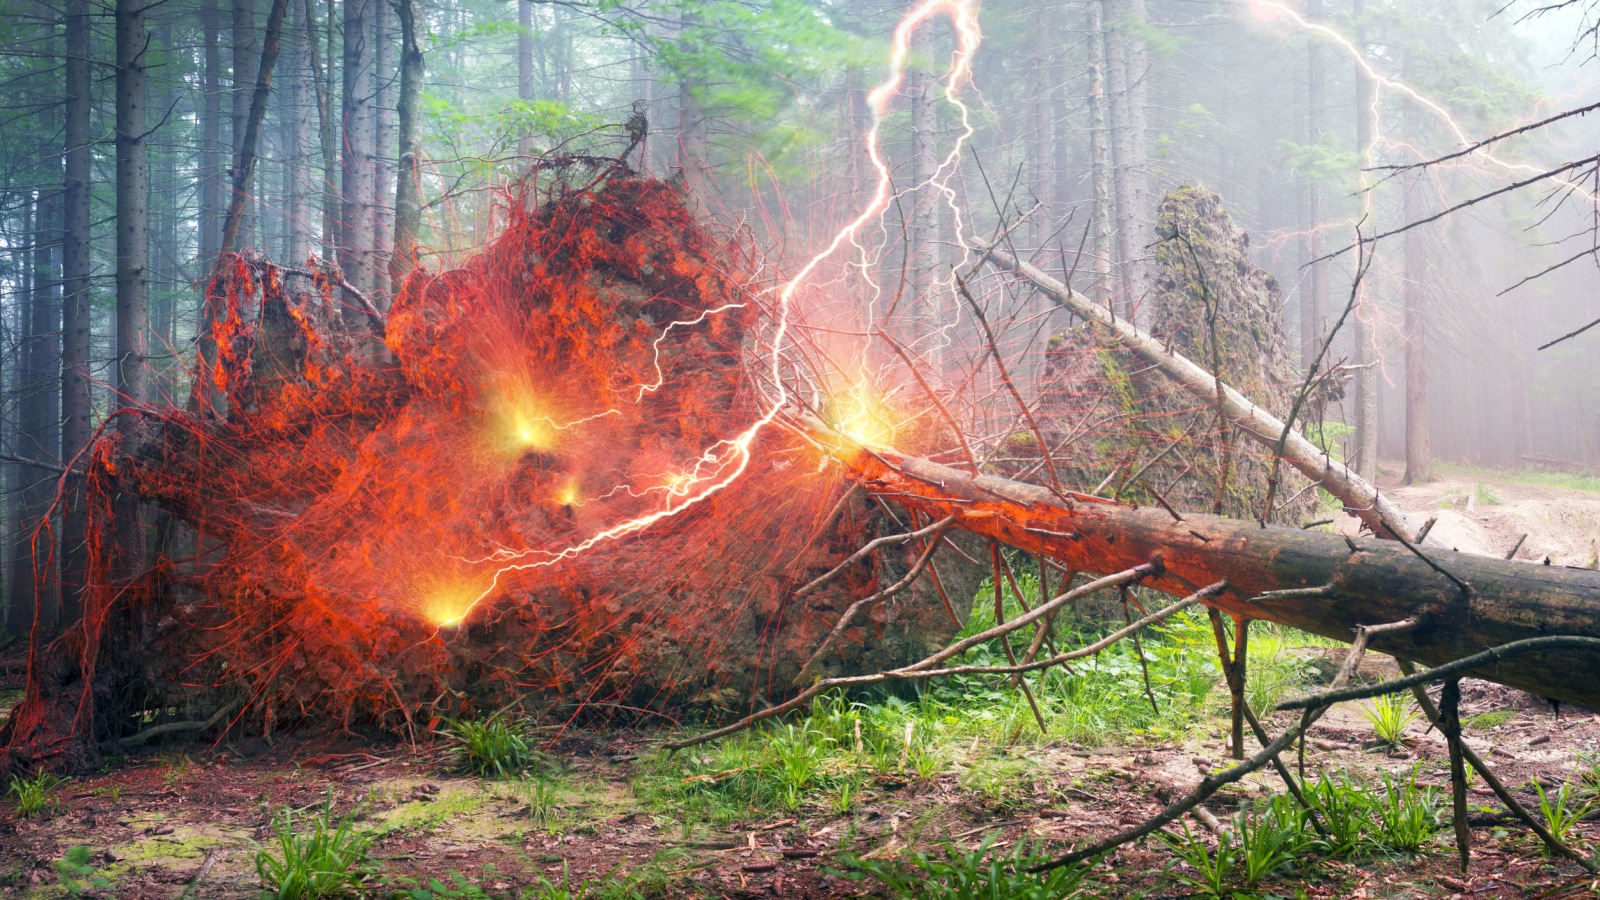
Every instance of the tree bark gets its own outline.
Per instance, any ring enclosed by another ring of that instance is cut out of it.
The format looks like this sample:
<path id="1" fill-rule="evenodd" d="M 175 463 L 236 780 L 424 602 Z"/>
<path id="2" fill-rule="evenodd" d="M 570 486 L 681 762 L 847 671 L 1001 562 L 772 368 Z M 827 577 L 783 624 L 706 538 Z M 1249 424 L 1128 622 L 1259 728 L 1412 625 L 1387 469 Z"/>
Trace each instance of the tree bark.
<path id="1" fill-rule="evenodd" d="M 225 206 L 224 193 L 226 160 L 231 155 L 225 147 L 222 135 L 222 69 L 220 39 L 220 12 L 217 0 L 203 0 L 200 8 L 203 37 L 202 108 L 201 119 L 199 230 L 198 235 L 199 269 L 202 274 L 210 272 L 219 249 Z"/>
<path id="2" fill-rule="evenodd" d="M 1320 349 L 1325 336 L 1328 301 L 1327 265 L 1316 261 L 1323 255 L 1323 237 L 1320 229 L 1323 217 L 1322 186 L 1315 180 L 1315 172 L 1304 172 L 1307 212 L 1307 220 L 1304 224 L 1307 255 L 1305 278 L 1309 279 L 1309 291 L 1303 292 L 1302 315 L 1303 358 L 1308 366 Z M 1307 145 L 1314 150 L 1320 146 L 1323 132 L 1323 117 L 1326 74 L 1323 47 L 1318 39 L 1307 41 Z M 1321 9 L 1319 0 L 1308 0 L 1306 9 L 1308 17 L 1320 17 Z"/>
<path id="3" fill-rule="evenodd" d="M 396 0 L 401 34 L 400 80 L 398 103 L 398 168 L 394 203 L 395 209 L 394 246 L 389 262 L 390 281 L 395 291 L 399 292 L 406 276 L 417 266 L 417 238 L 421 223 L 420 176 L 416 119 L 424 62 L 416 25 L 422 17 L 422 0 Z"/>
<path id="4" fill-rule="evenodd" d="M 88 0 L 68 0 L 66 11 L 63 229 L 62 233 L 63 309 L 61 390 L 62 406 L 62 462 L 71 464 L 87 446 L 92 434 L 90 380 L 90 185 L 92 157 L 90 60 L 91 28 Z M 81 463 L 67 473 L 63 500 L 61 621 L 70 626 L 81 616 L 83 588 L 87 572 L 87 515 L 83 495 Z"/>
<path id="5" fill-rule="evenodd" d="M 319 148 L 322 155 L 321 222 L 321 254 L 324 259 L 332 258 L 336 251 L 337 219 L 339 213 L 338 158 L 338 144 L 332 116 L 331 99 L 332 86 L 331 79 L 333 36 L 332 21 L 330 12 L 327 47 L 327 66 L 323 65 L 319 50 L 318 33 L 313 0 L 302 0 L 306 42 L 315 97 Z"/>
<path id="6" fill-rule="evenodd" d="M 256 83 L 252 92 L 249 112 L 244 123 L 244 131 L 234 163 L 234 177 L 232 197 L 224 225 L 220 253 L 226 255 L 234 252 L 237 248 L 243 228 L 248 197 L 246 188 L 255 169 L 261 126 L 264 119 L 280 43 L 282 26 L 289 0 L 274 0 L 269 14 Z"/>
<path id="7" fill-rule="evenodd" d="M 1356 430 L 1356 465 L 1358 473 L 1369 482 L 1375 481 L 1378 453 L 1377 370 L 1374 346 L 1376 332 L 1373 326 L 1376 313 L 1364 285 L 1356 285 L 1358 295 L 1354 318 L 1353 335 L 1355 347 L 1354 360 L 1358 368 L 1355 376 Z M 1358 64 L 1355 72 L 1357 149 L 1364 168 L 1368 166 L 1372 141 L 1371 109 L 1373 98 L 1373 85 Z M 1364 0 L 1353 0 L 1356 48 L 1364 56 L 1366 52 L 1366 32 L 1364 24 Z"/>
<path id="8" fill-rule="evenodd" d="M 115 0 L 116 101 L 115 124 L 116 167 L 116 318 L 117 326 L 116 405 L 138 409 L 149 401 L 148 338 L 148 146 L 145 56 L 149 41 L 144 19 L 146 0 Z M 115 499 L 117 560 L 116 575 L 129 578 L 144 564 L 145 550 L 139 499 L 124 493 Z M 135 453 L 144 444 L 147 428 L 139 413 L 125 414 L 116 421 L 127 453 Z"/>
<path id="9" fill-rule="evenodd" d="M 1283 438 L 1282 459 L 1340 500 L 1348 510 L 1380 536 L 1396 535 L 1412 541 L 1417 531 L 1402 510 L 1342 462 L 1333 459 L 1291 428 L 1285 433 L 1284 423 L 1228 386 L 1219 384 L 1204 368 L 1165 347 L 1162 342 L 1122 318 L 1114 318 L 1107 311 L 1050 276 L 996 248 L 984 251 L 996 264 L 1028 280 L 1057 303 L 1109 329 L 1124 346 L 1160 370 L 1176 384 L 1207 404 L 1219 403 L 1224 416 L 1242 432 L 1274 451 Z"/>
<path id="10" fill-rule="evenodd" d="M 1405 484 L 1432 481 L 1432 457 L 1428 415 L 1427 342 L 1428 322 L 1426 275 L 1422 236 L 1415 227 L 1404 233 L 1404 285 L 1403 289 L 1405 361 L 1405 453 L 1406 459 Z M 1405 183 L 1404 220 L 1415 223 L 1421 214 L 1417 195 L 1420 185 L 1415 177 Z"/>
<path id="11" fill-rule="evenodd" d="M 373 63 L 372 33 L 373 5 L 383 0 L 345 0 L 342 88 L 341 200 L 340 211 L 339 262 L 346 282 L 359 291 L 370 292 L 375 282 L 371 269 L 374 244 L 371 230 L 374 177 L 372 158 L 375 135 L 371 88 Z M 353 305 L 360 303 L 352 296 L 346 300 Z"/>
<path id="12" fill-rule="evenodd" d="M 535 99 L 533 50 L 534 44 L 534 0 L 516 0 L 518 16 L 518 29 L 516 46 L 518 99 L 529 104 Z M 524 156 L 531 154 L 533 147 L 531 134 L 525 130 L 518 137 L 519 153 Z"/>
<path id="13" fill-rule="evenodd" d="M 53 207 L 60 196 L 50 197 L 41 190 L 23 214 L 32 249 L 21 256 L 27 264 L 18 280 L 19 296 L 28 298 L 18 308 L 20 343 L 14 389 L 19 397 L 15 445 L 18 457 L 53 462 L 58 456 L 59 421 L 55 402 L 57 381 L 58 311 L 55 304 L 52 253 L 55 233 Z M 58 620 L 57 583 L 54 568 L 58 560 L 52 543 L 55 533 L 38 528 L 54 496 L 55 473 L 45 468 L 20 465 L 20 489 L 15 510 L 10 598 L 6 626 L 13 635 L 28 635 L 37 620 L 42 635 L 54 632 Z"/>
<path id="14" fill-rule="evenodd" d="M 934 48 L 931 22 L 923 22 L 912 35 L 905 84 L 910 99 L 912 176 L 913 192 L 908 240 L 910 291 L 916 325 L 912 340 L 919 340 L 932 334 L 941 324 L 935 292 L 940 256 L 938 243 L 940 236 L 939 193 L 931 183 L 936 176 L 938 164 L 937 147 L 938 132 L 936 94 L 938 81 L 932 71 Z M 933 359 L 934 368 L 938 369 L 938 361 Z"/>
<path id="15" fill-rule="evenodd" d="M 256 43 L 255 0 L 233 0 L 231 25 L 232 33 L 232 159 L 236 161 L 242 148 L 249 115 L 253 88 L 257 80 L 258 51 Z M 238 228 L 237 246 L 251 244 L 254 240 L 254 228 L 255 222 L 251 180 L 247 178 L 242 181 L 246 202 Z M 232 171 L 229 176 L 237 191 L 241 190 L 237 171 Z"/>
<path id="16" fill-rule="evenodd" d="M 1103 22 L 1103 8 L 1101 2 L 1092 2 L 1087 5 L 1088 62 L 1090 82 L 1087 109 L 1089 118 L 1091 179 L 1093 187 L 1091 222 L 1093 264 L 1090 297 L 1100 304 L 1110 304 L 1113 290 L 1111 275 L 1115 253 L 1112 228 L 1113 177 L 1109 146 L 1109 125 L 1106 92 L 1106 43 Z"/>
<path id="17" fill-rule="evenodd" d="M 396 135 L 395 112 L 395 73 L 394 51 L 397 38 L 392 4 L 400 0 L 376 0 L 373 7 L 374 63 L 372 69 L 374 140 L 372 157 L 373 177 L 373 193 L 371 226 L 373 245 L 372 267 L 373 273 L 372 297 L 381 309 L 387 309 L 390 302 L 389 256 L 392 251 L 394 212 L 391 205 L 395 198 L 394 159 Z"/>
<path id="18" fill-rule="evenodd" d="M 313 103 L 314 77 L 311 61 L 316 51 L 316 45 L 307 21 L 305 4 L 301 2 L 291 9 L 293 23 L 288 30 L 291 47 L 291 63 L 289 67 L 290 91 L 286 114 L 286 144 L 288 160 L 286 258 L 289 264 L 299 266 L 308 258 L 312 241 L 310 208 L 310 199 L 313 192 L 311 156 L 312 152 L 310 129 Z"/>
<path id="19" fill-rule="evenodd" d="M 1044 488 L 986 475 L 977 476 L 886 450 L 859 450 L 841 461 L 864 487 L 935 520 L 952 516 L 956 526 L 1028 552 L 1049 556 L 1073 571 L 1102 575 L 1156 562 L 1160 570 L 1141 584 L 1180 597 L 1203 586 L 1225 580 L 1228 590 L 1208 601 L 1237 617 L 1277 622 L 1337 640 L 1351 641 L 1353 628 L 1419 617 L 1420 627 L 1373 636 L 1374 650 L 1435 666 L 1514 640 L 1551 635 L 1600 636 L 1600 572 L 1519 563 L 1439 549 L 1428 551 L 1431 562 L 1471 587 L 1468 591 L 1396 541 L 1348 540 L 1344 536 L 1189 513 L 1180 520 L 1160 508 L 1138 508 L 1080 495 L 1064 500 Z M 1510 658 L 1472 675 L 1559 700 L 1600 706 L 1600 664 L 1582 650 L 1548 650 Z"/>

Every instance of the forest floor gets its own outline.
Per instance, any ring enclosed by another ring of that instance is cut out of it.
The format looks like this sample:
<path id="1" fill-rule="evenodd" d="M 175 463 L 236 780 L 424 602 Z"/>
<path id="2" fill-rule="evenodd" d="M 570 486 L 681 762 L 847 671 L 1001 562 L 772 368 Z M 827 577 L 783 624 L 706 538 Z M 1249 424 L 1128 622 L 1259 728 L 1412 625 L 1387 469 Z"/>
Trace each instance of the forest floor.
<path id="1" fill-rule="evenodd" d="M 1594 882 L 1571 863 L 1550 861 L 1531 832 L 1510 818 L 1480 781 L 1471 782 L 1472 862 L 1462 874 L 1448 824 L 1448 773 L 1443 741 L 1420 722 L 1412 705 L 1342 704 L 1314 727 L 1304 749 L 1304 771 L 1323 809 L 1343 811 L 1331 838 L 1313 832 L 1270 771 L 1253 775 L 1207 802 L 1220 836 L 1197 818 L 1169 827 L 1167 836 L 1125 846 L 1093 866 L 1048 879 L 989 870 L 988 859 L 1036 861 L 1146 818 L 1228 760 L 1226 702 L 1205 617 L 1179 617 L 1144 642 L 1155 703 L 1146 694 L 1139 659 L 1124 641 L 1070 675 L 1058 671 L 1034 683 L 1046 730 L 1008 684 L 974 678 L 939 685 L 914 698 L 820 699 L 807 716 L 673 754 L 659 745 L 692 730 L 587 728 L 517 723 L 535 753 L 488 749 L 477 760 L 517 763 L 506 777 L 481 777 L 463 770 L 463 745 L 445 734 L 398 746 L 338 737 L 152 747 L 64 783 L 18 782 L 0 806 L 0 897 L 237 898 L 262 896 L 258 855 L 281 860 L 284 843 L 346 826 L 361 846 L 347 859 L 370 895 L 417 898 L 886 897 L 1147 897 L 1488 898 L 1594 896 Z M 1554 821 L 1585 854 L 1600 841 L 1600 715 L 1469 679 L 1462 710 L 1467 740 L 1539 817 Z M 1528 554 L 1581 546 L 1600 499 L 1545 485 L 1524 485 L 1453 472 L 1447 481 L 1395 492 L 1413 510 L 1454 510 L 1503 554 L 1519 533 L 1550 522 Z M 1342 653 L 1334 644 L 1288 629 L 1260 626 L 1252 634 L 1251 705 L 1259 711 L 1323 682 Z M 0 703 L 20 686 L 14 667 L 0 667 Z M 1372 658 L 1363 667 L 1363 679 L 1393 675 L 1391 660 Z M 1532 503 L 1539 490 L 1558 493 L 1542 513 Z M 1476 498 L 1471 512 L 1448 498 L 1466 490 Z M 1279 715 L 1264 724 L 1274 733 L 1290 721 Z M 1090 634 L 1095 623 L 1064 624 Z"/>

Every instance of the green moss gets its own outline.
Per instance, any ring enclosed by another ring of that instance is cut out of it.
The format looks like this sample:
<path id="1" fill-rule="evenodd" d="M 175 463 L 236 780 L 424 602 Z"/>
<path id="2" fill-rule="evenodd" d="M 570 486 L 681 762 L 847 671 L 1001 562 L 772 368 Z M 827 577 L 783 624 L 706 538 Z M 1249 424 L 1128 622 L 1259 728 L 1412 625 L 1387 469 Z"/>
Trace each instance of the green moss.
<path id="1" fill-rule="evenodd" d="M 154 837 L 118 846 L 114 849 L 120 859 L 128 863 L 163 863 L 167 861 L 202 859 L 207 851 L 223 843 L 222 839 L 215 836 L 201 834 L 173 835 Z"/>

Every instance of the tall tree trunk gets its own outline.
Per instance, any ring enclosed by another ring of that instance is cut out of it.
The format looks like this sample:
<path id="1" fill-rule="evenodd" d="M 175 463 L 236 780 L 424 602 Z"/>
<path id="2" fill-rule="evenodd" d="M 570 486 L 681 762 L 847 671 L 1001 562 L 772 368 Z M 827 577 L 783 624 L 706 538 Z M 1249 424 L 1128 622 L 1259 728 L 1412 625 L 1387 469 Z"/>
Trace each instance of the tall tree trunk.
<path id="1" fill-rule="evenodd" d="M 90 351 L 90 261 L 91 93 L 90 61 L 91 29 L 88 0 L 68 0 L 66 10 L 65 103 L 62 255 L 63 277 L 63 339 L 61 385 L 62 411 L 62 461 L 69 464 L 86 448 L 91 436 Z M 73 624 L 81 616 L 83 588 L 87 572 L 87 522 L 80 463 L 69 472 L 63 513 L 61 617 L 63 624 Z"/>
<path id="2" fill-rule="evenodd" d="M 373 7 L 374 17 L 373 113 L 374 119 L 373 186 L 374 190 L 372 227 L 373 237 L 373 296 L 382 308 L 388 308 L 390 291 L 388 262 L 393 242 L 392 230 L 395 211 L 390 207 L 395 198 L 394 161 L 395 143 L 395 74 L 394 50 L 397 39 L 392 3 L 398 0 L 377 0 Z"/>
<path id="3" fill-rule="evenodd" d="M 518 98 L 525 103 L 530 103 L 535 99 L 533 54 L 534 36 L 534 0 L 516 0 L 518 16 L 518 30 L 516 47 Z M 518 138 L 519 154 L 525 156 L 531 154 L 533 147 L 531 134 L 525 128 Z"/>
<path id="4" fill-rule="evenodd" d="M 145 54 L 149 43 L 144 18 L 147 0 L 115 0 L 116 57 L 116 319 L 117 323 L 116 386 L 119 406 L 144 407 L 149 398 L 148 354 L 148 149 Z M 131 577 L 143 564 L 145 552 L 139 501 L 126 493 L 116 499 L 118 571 L 122 577 Z M 130 453 L 144 443 L 146 424 L 138 413 L 123 415 L 116 424 Z"/>
<path id="5" fill-rule="evenodd" d="M 217 0 L 203 0 L 201 7 L 203 42 L 202 103 L 201 122 L 199 223 L 198 244 L 200 273 L 210 272 L 220 245 L 222 221 L 226 202 L 223 193 L 226 180 L 224 169 L 229 153 L 223 141 L 222 86 L 222 58 L 220 44 L 220 12 Z"/>
<path id="6" fill-rule="evenodd" d="M 939 193 L 931 183 L 937 174 L 938 162 L 937 79 L 933 72 L 934 46 L 931 22 L 923 22 L 911 37 L 909 66 L 905 82 L 910 101 L 912 182 L 914 189 L 907 249 L 911 257 L 909 271 L 911 299 L 917 325 L 914 338 L 926 338 L 942 324 L 935 291 L 940 259 L 939 243 L 940 236 Z M 939 362 L 935 355 L 929 357 L 936 370 Z M 936 354 L 938 349 L 932 348 L 927 353 Z"/>
<path id="7" fill-rule="evenodd" d="M 1375 480 L 1378 452 L 1377 368 L 1374 350 L 1375 331 L 1371 325 L 1376 314 L 1364 285 L 1360 285 L 1354 319 L 1355 362 L 1358 367 L 1355 378 L 1357 470 L 1368 481 Z M 1370 149 L 1372 142 L 1371 108 L 1373 100 L 1373 86 L 1359 65 L 1355 70 L 1357 148 L 1363 169 L 1370 165 Z M 1353 13 L 1357 49 L 1364 57 L 1366 53 L 1366 30 L 1364 24 L 1364 0 L 1353 0 Z"/>
<path id="8" fill-rule="evenodd" d="M 338 232 L 339 196 L 338 144 L 331 103 L 332 85 L 331 77 L 333 54 L 332 4 L 331 0 L 327 45 L 327 60 L 325 66 L 319 51 L 318 32 L 313 0 L 302 0 L 305 37 L 315 97 L 319 148 L 322 158 L 321 203 L 321 254 L 324 259 L 333 258 Z"/>
<path id="9" fill-rule="evenodd" d="M 1325 337 L 1327 301 L 1327 264 L 1314 262 L 1323 255 L 1323 241 L 1320 229 L 1323 216 L 1321 185 L 1316 182 L 1313 172 L 1303 175 L 1307 183 L 1307 230 L 1306 235 L 1309 271 L 1304 276 L 1309 278 L 1310 288 L 1302 305 L 1302 315 L 1309 319 L 1302 326 L 1303 336 L 1310 337 L 1303 358 L 1309 361 L 1314 358 Z M 1322 138 L 1325 83 L 1325 63 L 1323 49 L 1319 40 L 1314 39 L 1307 42 L 1307 142 L 1309 147 L 1319 147 Z M 1316 0 L 1308 0 L 1307 15 L 1316 16 L 1320 15 L 1320 3 Z"/>
<path id="10" fill-rule="evenodd" d="M 13 389 L 18 397 L 17 430 L 14 445 L 17 456 L 49 462 L 58 456 L 57 429 L 50 398 L 55 393 L 50 344 L 58 328 L 51 320 L 53 293 L 51 265 L 52 223 L 44 190 L 25 203 L 23 224 L 32 248 L 20 255 L 24 265 L 17 280 L 19 348 Z M 54 573 L 55 555 L 50 543 L 51 533 L 38 528 L 53 496 L 54 479 L 50 470 L 21 464 L 14 518 L 10 601 L 6 626 L 13 635 L 27 635 L 36 619 L 44 636 L 54 632 L 57 616 Z"/>
<path id="11" fill-rule="evenodd" d="M 1051 93 L 1036 86 L 1026 103 L 1025 149 L 1028 179 L 1035 200 L 1044 206 L 1028 221 L 1029 245 L 1037 251 L 1050 239 L 1054 224 L 1053 131 L 1051 127 Z M 1052 82 L 1053 59 L 1054 41 L 1050 26 L 1051 17 L 1043 16 L 1034 34 L 1030 67 L 1037 76 Z"/>
<path id="12" fill-rule="evenodd" d="M 221 253 L 228 254 L 238 250 L 246 202 L 246 192 L 240 188 L 251 179 L 258 160 L 257 150 L 270 92 L 279 47 L 283 21 L 288 7 L 288 0 L 273 0 L 267 24 L 258 70 L 258 77 L 252 91 L 250 107 L 244 123 L 244 132 L 234 164 L 234 185 L 233 198 L 224 224 Z"/>
<path id="13" fill-rule="evenodd" d="M 682 174 L 689 189 L 692 209 L 703 214 L 710 209 L 712 185 L 708 156 L 709 152 L 707 120 L 698 98 L 701 85 L 687 66 L 681 66 L 678 72 L 678 109 L 676 166 Z M 690 59 L 701 50 L 695 42 L 696 17 L 690 12 L 686 11 L 681 14 L 679 22 L 679 42 L 681 51 Z"/>
<path id="14" fill-rule="evenodd" d="M 1427 361 L 1428 301 L 1426 262 L 1420 229 L 1412 228 L 1404 233 L 1404 357 L 1406 373 L 1405 394 L 1405 445 L 1406 467 L 1404 479 L 1407 484 L 1432 481 L 1432 455 L 1429 431 Z M 1404 218 L 1406 222 L 1416 222 L 1421 216 L 1418 179 L 1410 178 L 1405 184 Z"/>
<path id="15" fill-rule="evenodd" d="M 1126 41 L 1124 60 L 1126 65 L 1128 138 L 1130 155 L 1128 161 L 1129 192 L 1132 200 L 1131 223 L 1133 230 L 1129 277 L 1131 288 L 1129 300 L 1132 305 L 1130 317 L 1135 317 L 1147 285 L 1147 260 L 1153 252 L 1151 247 L 1155 238 L 1155 201 L 1151 195 L 1148 147 L 1148 92 L 1149 54 L 1142 34 L 1146 24 L 1146 0 L 1128 0 L 1126 21 L 1119 26 Z"/>
<path id="16" fill-rule="evenodd" d="M 246 127 L 253 87 L 256 81 L 256 70 L 259 51 L 256 43 L 255 0 L 233 0 L 232 7 L 232 159 L 238 159 Z M 254 242 L 254 200 L 251 181 L 247 179 L 242 182 L 246 205 L 239 226 L 239 237 L 235 246 L 246 246 Z M 231 180 L 237 185 L 240 180 L 235 173 L 231 173 Z"/>
<path id="17" fill-rule="evenodd" d="M 1129 108 L 1126 23 L 1128 16 L 1128 0 L 1102 0 L 1102 27 L 1105 56 L 1104 96 L 1107 102 L 1107 142 L 1111 158 L 1116 284 L 1113 308 L 1120 317 L 1129 319 L 1137 296 L 1138 281 L 1135 271 L 1137 233 L 1136 210 L 1133 192 L 1133 147 Z"/>
<path id="18" fill-rule="evenodd" d="M 346 281 L 358 290 L 370 292 L 375 282 L 371 268 L 374 243 L 371 226 L 374 179 L 372 160 L 375 124 L 371 94 L 373 59 L 372 35 L 373 6 L 383 0 L 345 0 L 343 9 L 344 25 L 342 96 L 341 212 L 340 217 L 339 261 Z M 360 303 L 352 296 L 351 305 Z"/>
<path id="19" fill-rule="evenodd" d="M 288 176 L 286 210 L 287 226 L 286 260 L 292 265 L 301 265 L 309 257 L 312 238 L 310 208 L 310 199 L 313 192 L 310 130 L 314 92 L 312 58 L 317 50 L 306 20 L 305 4 L 301 1 L 289 11 L 292 23 L 288 29 L 291 51 L 288 73 L 290 90 L 286 114 L 285 152 Z"/>
<path id="20" fill-rule="evenodd" d="M 1093 264 L 1090 297 L 1111 309 L 1113 293 L 1112 269 L 1116 254 L 1113 231 L 1114 178 L 1109 146 L 1110 135 L 1106 91 L 1106 38 L 1103 19 L 1103 7 L 1099 0 L 1087 4 L 1088 64 L 1090 82 L 1087 106 L 1089 121 L 1090 160 L 1093 195 L 1090 226 L 1092 241 Z"/>
<path id="21" fill-rule="evenodd" d="M 398 169 L 396 177 L 394 247 L 389 263 L 389 277 L 394 290 L 399 292 L 405 278 L 416 265 L 417 239 L 421 221 L 420 190 L 420 170 L 418 157 L 417 112 L 424 62 L 416 27 L 422 18 L 422 0 L 398 0 L 398 14 L 401 34 L 398 109 Z"/>

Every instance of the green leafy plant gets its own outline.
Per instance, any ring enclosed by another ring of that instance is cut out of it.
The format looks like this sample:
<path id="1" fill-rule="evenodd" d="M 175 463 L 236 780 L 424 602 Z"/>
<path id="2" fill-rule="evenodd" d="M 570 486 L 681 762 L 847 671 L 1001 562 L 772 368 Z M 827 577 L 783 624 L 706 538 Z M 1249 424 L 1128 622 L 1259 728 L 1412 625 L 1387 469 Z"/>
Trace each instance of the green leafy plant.
<path id="1" fill-rule="evenodd" d="M 1229 832 L 1221 834 L 1214 850 L 1184 822 L 1182 836 L 1163 832 L 1161 837 L 1175 856 L 1175 862 L 1180 861 L 1187 864 L 1194 874 L 1178 871 L 1174 873 L 1176 878 L 1195 889 L 1198 895 L 1215 898 L 1227 897 L 1238 861 L 1238 852 Z"/>
<path id="2" fill-rule="evenodd" d="M 559 825 L 560 817 L 560 790 L 558 785 L 547 779 L 539 777 L 524 777 L 520 792 L 528 807 L 530 820 L 535 827 L 543 831 L 549 831 Z"/>
<path id="3" fill-rule="evenodd" d="M 91 862 L 92 848 L 86 845 L 75 845 L 67 850 L 62 859 L 56 861 L 54 865 L 62 887 L 70 897 L 77 897 L 90 890 L 107 890 L 113 887 L 113 883 L 98 872 L 97 867 Z"/>
<path id="4" fill-rule="evenodd" d="M 1581 821 L 1598 806 L 1595 800 L 1580 803 L 1570 785 L 1565 783 L 1552 795 L 1547 792 L 1542 784 L 1536 781 L 1533 784 L 1539 798 L 1539 810 L 1544 824 L 1553 836 L 1564 842 L 1576 824 Z M 1548 846 L 1543 846 L 1544 853 L 1548 856 L 1550 852 Z"/>
<path id="5" fill-rule="evenodd" d="M 992 836 L 975 850 L 965 850 L 953 845 L 944 845 L 938 854 L 918 852 L 906 854 L 893 861 L 871 860 L 849 857 L 842 860 L 844 876 L 855 880 L 871 878 L 881 883 L 889 896 L 902 900 L 982 900 L 1059 900 L 1077 895 L 1088 871 L 1087 865 L 1057 868 L 1035 873 L 1025 870 L 1052 857 L 1043 847 L 1021 840 L 1009 855 L 994 854 Z"/>
<path id="6" fill-rule="evenodd" d="M 1382 746 L 1392 749 L 1404 748 L 1407 739 L 1404 734 L 1405 727 L 1420 717 L 1411 698 L 1400 694 L 1386 694 L 1374 698 L 1370 704 L 1363 704 L 1360 708 L 1362 716 L 1369 723 L 1377 740 Z"/>
<path id="7" fill-rule="evenodd" d="M 1238 860 L 1244 885 L 1251 886 L 1289 866 L 1313 841 L 1306 812 L 1286 795 L 1275 795 L 1258 806 L 1253 815 L 1243 811 L 1232 819 L 1239 846 Z"/>
<path id="8" fill-rule="evenodd" d="M 54 792 L 67 780 L 45 772 L 41 772 L 26 778 L 19 776 L 13 777 L 6 794 L 12 798 L 16 815 L 23 818 L 29 818 L 41 815 L 54 815 L 63 805 Z"/>
<path id="9" fill-rule="evenodd" d="M 331 793 L 319 814 L 309 820 L 309 831 L 296 831 L 292 810 L 284 809 L 274 820 L 275 846 L 261 851 L 256 858 L 256 868 L 263 886 L 279 900 L 309 900 L 360 895 L 369 874 L 368 851 L 372 838 L 355 830 L 352 815 L 333 821 Z"/>
<path id="10" fill-rule="evenodd" d="M 1307 792 L 1310 800 L 1316 807 L 1327 834 L 1326 838 L 1321 839 L 1322 849 L 1331 855 L 1339 856 L 1358 852 L 1368 842 L 1368 836 L 1374 825 L 1374 798 L 1365 785 L 1355 780 L 1346 772 L 1336 776 L 1324 775 L 1308 785 Z"/>
<path id="11" fill-rule="evenodd" d="M 450 720 L 442 733 L 455 742 L 458 762 L 462 769 L 487 777 L 506 778 L 527 770 L 537 763 L 538 757 L 525 736 L 514 724 L 497 715 L 485 720 Z"/>
<path id="12" fill-rule="evenodd" d="M 1379 839 L 1382 846 L 1388 849 L 1411 852 L 1419 849 L 1431 839 L 1438 827 L 1438 817 L 1441 807 L 1440 794 L 1436 788 L 1417 785 L 1417 770 L 1414 766 L 1404 778 L 1397 778 L 1387 773 L 1383 773 L 1383 787 L 1380 800 L 1376 805 Z"/>
<path id="13" fill-rule="evenodd" d="M 1475 491 L 1477 503 L 1483 505 L 1496 505 L 1502 502 L 1502 498 L 1492 487 L 1479 482 L 1476 486 Z"/>

